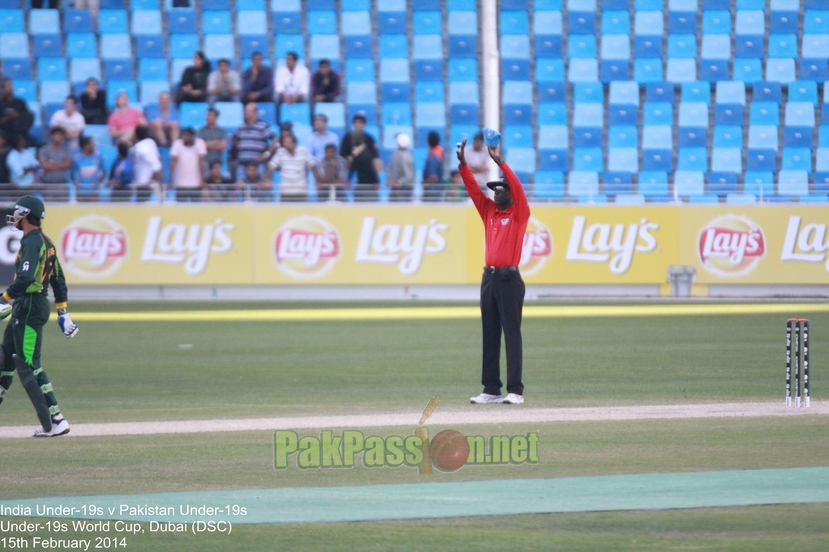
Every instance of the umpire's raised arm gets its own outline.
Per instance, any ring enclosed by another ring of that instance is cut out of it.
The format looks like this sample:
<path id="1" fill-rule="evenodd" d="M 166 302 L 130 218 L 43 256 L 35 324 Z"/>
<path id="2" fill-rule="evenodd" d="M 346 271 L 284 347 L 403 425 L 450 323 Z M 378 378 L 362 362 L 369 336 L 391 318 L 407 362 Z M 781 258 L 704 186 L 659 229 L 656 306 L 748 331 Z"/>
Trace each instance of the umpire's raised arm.
<path id="1" fill-rule="evenodd" d="M 499 167 L 503 174 L 509 186 L 510 194 L 518 216 L 521 219 L 529 217 L 530 211 L 528 200 L 522 184 L 509 165 L 501 159 L 500 154 L 500 145 L 495 148 L 487 146 L 490 156 Z"/>
<path id="2" fill-rule="evenodd" d="M 457 155 L 459 162 L 459 172 L 462 178 L 464 184 L 470 196 L 478 211 L 482 213 L 482 207 L 484 203 L 488 199 L 485 194 L 481 191 L 480 187 L 471 170 L 466 161 L 465 154 L 465 147 L 468 139 L 464 137 L 457 151 Z"/>

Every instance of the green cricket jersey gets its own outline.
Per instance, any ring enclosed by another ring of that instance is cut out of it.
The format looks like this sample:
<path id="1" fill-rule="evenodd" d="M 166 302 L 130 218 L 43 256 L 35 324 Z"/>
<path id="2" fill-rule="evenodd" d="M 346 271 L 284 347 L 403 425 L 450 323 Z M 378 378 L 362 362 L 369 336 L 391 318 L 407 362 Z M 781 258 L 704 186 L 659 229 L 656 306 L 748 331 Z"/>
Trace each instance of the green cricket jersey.
<path id="1" fill-rule="evenodd" d="M 57 257 L 56 249 L 50 239 L 39 228 L 31 231 L 22 238 L 20 249 L 17 256 L 15 279 L 4 294 L 6 300 L 16 300 L 28 294 L 39 294 L 47 295 L 49 286 L 52 287 L 57 308 L 66 308 L 67 296 L 67 288 L 64 274 Z"/>

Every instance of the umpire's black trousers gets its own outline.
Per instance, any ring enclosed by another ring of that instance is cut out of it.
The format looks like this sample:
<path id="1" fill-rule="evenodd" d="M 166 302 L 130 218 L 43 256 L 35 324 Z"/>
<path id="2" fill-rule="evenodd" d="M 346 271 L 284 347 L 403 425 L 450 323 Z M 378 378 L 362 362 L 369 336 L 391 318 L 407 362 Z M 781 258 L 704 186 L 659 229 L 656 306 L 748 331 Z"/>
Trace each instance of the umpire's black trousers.
<path id="1" fill-rule="evenodd" d="M 522 370 L 522 337 L 521 332 L 522 312 L 525 293 L 525 285 L 517 267 L 503 267 L 499 268 L 485 267 L 481 287 L 480 305 L 482 318 L 483 344 L 482 383 L 486 394 L 501 395 L 502 383 L 500 376 L 500 362 L 501 334 L 503 329 L 506 348 L 507 370 L 507 392 L 523 395 Z"/>

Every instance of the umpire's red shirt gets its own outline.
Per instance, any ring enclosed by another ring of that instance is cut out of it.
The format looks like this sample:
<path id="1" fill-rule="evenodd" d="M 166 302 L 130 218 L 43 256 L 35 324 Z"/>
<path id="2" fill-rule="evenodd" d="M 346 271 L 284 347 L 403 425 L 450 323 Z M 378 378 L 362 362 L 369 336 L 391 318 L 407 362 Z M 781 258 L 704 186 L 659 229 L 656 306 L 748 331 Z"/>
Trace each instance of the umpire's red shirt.
<path id="1" fill-rule="evenodd" d="M 513 204 L 502 212 L 493 201 L 485 195 L 467 164 L 461 165 L 459 171 L 468 192 L 484 223 L 485 229 L 485 265 L 494 267 L 517 266 L 520 261 L 526 228 L 530 217 L 530 209 L 523 186 L 505 161 L 500 168 L 508 183 Z"/>

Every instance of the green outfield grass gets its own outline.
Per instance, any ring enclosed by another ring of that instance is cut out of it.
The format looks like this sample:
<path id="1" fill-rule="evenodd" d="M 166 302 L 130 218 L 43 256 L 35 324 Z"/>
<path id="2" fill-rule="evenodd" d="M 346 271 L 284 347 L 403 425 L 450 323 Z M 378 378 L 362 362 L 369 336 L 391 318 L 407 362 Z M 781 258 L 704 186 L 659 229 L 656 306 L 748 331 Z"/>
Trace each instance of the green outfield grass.
<path id="1" fill-rule="evenodd" d="M 466 409 L 469 396 L 480 392 L 480 322 L 475 320 L 306 322 L 82 323 L 78 338 L 65 340 L 53 320 L 46 331 L 43 362 L 70 423 L 187 420 L 204 425 L 217 418 L 420 411 L 433 395 L 441 395 L 440 409 Z M 784 315 L 723 315 L 582 319 L 526 319 L 524 325 L 526 398 L 529 406 L 590 406 L 783 400 Z M 691 510 L 541 515 L 348 524 L 235 526 L 232 536 L 143 535 L 131 540 L 129 550 L 489 550 L 512 549 L 583 550 L 752 550 L 821 549 L 829 535 L 827 504 Z M 419 482 L 430 480 L 410 468 L 274 471 L 272 432 L 244 432 L 35 440 L 15 439 L 1 442 L 0 499 L 52 496 Z M 457 472 L 430 476 L 435 481 L 820 466 L 829 458 L 829 418 L 813 416 L 789 418 L 661 420 L 463 426 L 465 435 L 540 432 L 538 465 L 466 467 Z M 811 314 L 814 399 L 826 399 L 823 388 L 829 314 Z M 33 410 L 17 380 L 0 409 L 1 425 L 37 425 Z M 234 305 L 72 305 L 74 312 L 229 308 Z M 388 435 L 414 431 L 417 419 L 407 428 L 367 428 L 366 434 Z M 244 305 L 244 308 L 279 308 L 277 304 Z M 290 304 L 288 308 L 318 308 L 322 305 Z"/>

